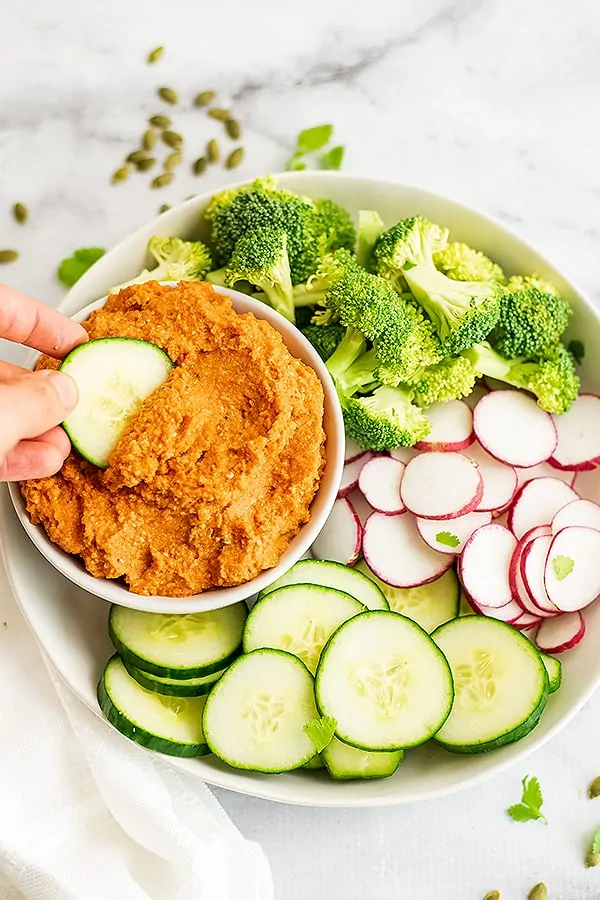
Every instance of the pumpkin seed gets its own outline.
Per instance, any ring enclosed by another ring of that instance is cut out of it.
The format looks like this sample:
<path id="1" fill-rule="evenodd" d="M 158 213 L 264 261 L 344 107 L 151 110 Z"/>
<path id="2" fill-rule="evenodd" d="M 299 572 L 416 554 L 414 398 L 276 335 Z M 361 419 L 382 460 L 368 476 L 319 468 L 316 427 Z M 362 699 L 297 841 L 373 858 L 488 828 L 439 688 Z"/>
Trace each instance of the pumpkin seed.
<path id="1" fill-rule="evenodd" d="M 112 176 L 111 181 L 114 184 L 120 183 L 127 179 L 131 171 L 131 167 L 128 165 L 124 165 L 115 171 Z"/>
<path id="2" fill-rule="evenodd" d="M 172 130 L 168 129 L 162 132 L 162 140 L 166 145 L 175 149 L 179 149 L 183 143 L 183 138 L 181 134 Z"/>
<path id="3" fill-rule="evenodd" d="M 157 63 L 162 57 L 164 53 L 164 46 L 157 46 L 147 55 L 146 62 L 151 65 Z"/>
<path id="4" fill-rule="evenodd" d="M 152 181 L 150 185 L 152 189 L 159 189 L 168 186 L 172 181 L 174 176 L 172 172 L 165 172 L 160 175 L 155 177 Z"/>
<path id="5" fill-rule="evenodd" d="M 234 119 L 230 119 L 225 122 L 225 128 L 228 136 L 233 140 L 239 140 L 242 135 L 242 128 L 241 124 L 238 120 Z"/>
<path id="6" fill-rule="evenodd" d="M 175 106 L 179 101 L 178 95 L 176 91 L 169 87 L 160 87 L 157 92 L 159 97 L 165 102 Z"/>
<path id="7" fill-rule="evenodd" d="M 19 259 L 19 255 L 18 251 L 6 249 L 7 250 L 0 250 L 0 264 L 7 264 L 15 262 Z"/>
<path id="8" fill-rule="evenodd" d="M 484 900 L 501 900 L 501 896 L 499 891 L 495 890 L 494 890 L 487 892 L 483 899 Z"/>
<path id="9" fill-rule="evenodd" d="M 208 116 L 214 119 L 222 122 L 226 122 L 232 118 L 230 110 L 215 107 L 208 110 Z"/>
<path id="10" fill-rule="evenodd" d="M 181 164 L 183 157 L 180 151 L 176 150 L 167 156 L 164 162 L 164 170 L 169 172 L 173 169 Z"/>
<path id="11" fill-rule="evenodd" d="M 150 117 L 148 121 L 151 126 L 161 129 L 165 129 L 171 127 L 171 119 L 167 116 L 159 114 Z"/>
<path id="12" fill-rule="evenodd" d="M 204 157 L 200 157 L 193 163 L 192 170 L 194 175 L 198 176 L 204 174 L 207 168 L 207 161 Z"/>
<path id="13" fill-rule="evenodd" d="M 544 883 L 538 883 L 530 892 L 528 896 L 528 900 L 547 900 L 548 896 L 548 892 L 547 887 Z"/>
<path id="14" fill-rule="evenodd" d="M 139 149 L 132 152 L 126 157 L 126 161 L 132 163 L 136 165 L 140 162 L 148 158 L 148 155 L 146 151 L 141 149 Z"/>
<path id="15" fill-rule="evenodd" d="M 29 211 L 26 205 L 20 202 L 16 202 L 13 207 L 13 215 L 17 223 L 21 224 L 25 224 L 29 217 Z"/>
<path id="16" fill-rule="evenodd" d="M 600 865 L 600 854 L 596 853 L 591 849 L 586 853 L 585 865 L 590 868 Z"/>
<path id="17" fill-rule="evenodd" d="M 216 95 L 215 91 L 208 91 L 204 91 L 198 94 L 194 99 L 194 103 L 196 106 L 203 107 L 210 106 Z"/>
<path id="18" fill-rule="evenodd" d="M 218 141 L 213 139 L 207 143 L 206 152 L 206 157 L 209 163 L 217 163 L 220 158 L 220 147 Z"/>
<path id="19" fill-rule="evenodd" d="M 151 169 L 155 164 L 157 160 L 153 157 L 148 157 L 141 160 L 135 164 L 137 171 L 141 172 L 145 172 Z"/>
<path id="20" fill-rule="evenodd" d="M 594 799 L 600 796 L 600 776 L 593 780 L 589 787 L 588 792 L 590 799 Z"/>
<path id="21" fill-rule="evenodd" d="M 225 162 L 225 167 L 228 169 L 233 169 L 237 167 L 242 164 L 244 157 L 245 152 L 243 147 L 238 147 L 230 153 Z"/>
<path id="22" fill-rule="evenodd" d="M 143 149 L 149 151 L 155 148 L 156 142 L 156 133 L 151 129 L 147 129 L 144 133 L 141 141 Z"/>
<path id="23" fill-rule="evenodd" d="M 159 208 L 158 213 L 161 214 L 171 209 L 171 205 L 164 203 L 166 204 L 162 204 Z"/>

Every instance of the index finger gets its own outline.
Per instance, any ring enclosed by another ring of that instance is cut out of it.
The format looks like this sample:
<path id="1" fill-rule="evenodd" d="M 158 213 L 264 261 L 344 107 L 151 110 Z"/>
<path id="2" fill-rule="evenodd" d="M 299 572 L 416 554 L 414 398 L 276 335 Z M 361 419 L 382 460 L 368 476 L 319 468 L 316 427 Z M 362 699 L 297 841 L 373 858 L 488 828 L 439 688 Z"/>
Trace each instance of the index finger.
<path id="1" fill-rule="evenodd" d="M 25 345 L 59 359 L 63 357 L 72 349 L 88 339 L 87 333 L 81 325 L 72 321 L 56 310 L 5 285 L 0 284 L 0 337 L 13 342 Z"/>

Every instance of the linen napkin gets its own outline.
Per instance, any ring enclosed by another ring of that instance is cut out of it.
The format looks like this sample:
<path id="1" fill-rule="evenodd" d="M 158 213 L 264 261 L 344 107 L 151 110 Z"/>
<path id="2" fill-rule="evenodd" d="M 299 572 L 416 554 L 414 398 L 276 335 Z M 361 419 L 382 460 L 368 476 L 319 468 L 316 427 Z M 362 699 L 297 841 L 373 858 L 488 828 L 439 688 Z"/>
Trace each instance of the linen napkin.
<path id="1" fill-rule="evenodd" d="M 205 784 L 152 756 L 123 737 L 85 707 L 44 660 L 15 605 L 0 564 L 0 900 L 240 900 L 273 900 L 273 891 L 269 866 L 259 846 L 243 838 Z"/>

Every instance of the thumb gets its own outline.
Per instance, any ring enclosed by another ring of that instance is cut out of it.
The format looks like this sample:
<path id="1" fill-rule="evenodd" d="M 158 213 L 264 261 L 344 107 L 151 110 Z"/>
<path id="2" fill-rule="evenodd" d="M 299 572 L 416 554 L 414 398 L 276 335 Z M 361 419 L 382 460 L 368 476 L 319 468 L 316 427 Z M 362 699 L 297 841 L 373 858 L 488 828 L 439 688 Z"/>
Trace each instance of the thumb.
<path id="1" fill-rule="evenodd" d="M 53 370 L 42 370 L 38 372 L 26 373 L 8 382 L 0 384 L 0 421 L 2 425 L 0 432 L 0 457 L 4 457 L 20 440 L 37 437 L 62 422 L 77 404 L 78 396 L 78 389 L 72 378 L 64 373 Z"/>

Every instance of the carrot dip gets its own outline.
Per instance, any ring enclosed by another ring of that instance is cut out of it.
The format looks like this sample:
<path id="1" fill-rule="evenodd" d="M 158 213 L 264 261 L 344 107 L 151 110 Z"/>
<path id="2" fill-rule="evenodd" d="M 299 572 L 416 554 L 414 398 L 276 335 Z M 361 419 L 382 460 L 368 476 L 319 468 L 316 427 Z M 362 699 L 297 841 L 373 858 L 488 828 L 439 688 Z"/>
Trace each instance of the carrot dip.
<path id="1" fill-rule="evenodd" d="M 113 579 L 123 578 L 133 593 L 184 597 L 215 587 L 243 584 L 277 563 L 293 537 L 310 517 L 309 509 L 324 470 L 323 390 L 315 371 L 291 355 L 278 332 L 268 322 L 234 312 L 229 298 L 215 292 L 210 284 L 187 282 L 171 287 L 151 282 L 124 288 L 83 324 L 91 338 L 126 337 L 151 341 L 165 351 L 176 365 L 169 377 L 142 404 L 110 456 L 107 469 L 99 469 L 72 452 L 57 475 L 21 484 L 31 522 L 42 525 L 51 540 L 69 553 L 79 555 L 92 576 Z M 60 362 L 42 356 L 37 368 L 56 368 Z"/>

